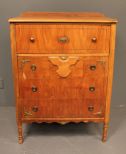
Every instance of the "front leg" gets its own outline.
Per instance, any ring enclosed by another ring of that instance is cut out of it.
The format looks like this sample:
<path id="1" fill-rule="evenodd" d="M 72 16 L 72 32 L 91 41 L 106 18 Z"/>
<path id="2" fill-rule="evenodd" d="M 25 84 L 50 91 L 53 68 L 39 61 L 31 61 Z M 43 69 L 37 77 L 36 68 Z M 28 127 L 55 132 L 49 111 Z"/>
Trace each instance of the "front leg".
<path id="1" fill-rule="evenodd" d="M 108 123 L 104 123 L 103 129 L 103 133 L 102 140 L 104 143 L 107 139 L 108 127 Z"/>
<path id="2" fill-rule="evenodd" d="M 18 140 L 19 144 L 22 144 L 23 142 L 23 133 L 22 122 L 18 122 Z"/>

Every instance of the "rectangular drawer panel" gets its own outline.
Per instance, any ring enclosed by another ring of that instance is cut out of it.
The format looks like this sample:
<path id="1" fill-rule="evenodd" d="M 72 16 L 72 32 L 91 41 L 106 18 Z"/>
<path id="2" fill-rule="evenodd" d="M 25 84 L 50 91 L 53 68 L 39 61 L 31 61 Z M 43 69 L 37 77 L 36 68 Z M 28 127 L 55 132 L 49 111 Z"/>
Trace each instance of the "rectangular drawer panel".
<path id="1" fill-rule="evenodd" d="M 38 24 L 40 25 L 32 24 L 19 24 L 21 25 L 16 25 L 16 31 L 17 51 L 19 53 L 104 53 L 109 52 L 109 44 L 110 30 L 110 26 L 103 25 L 83 24 L 74 25 L 70 24 L 62 24 L 64 25 L 57 24 L 53 25 L 49 24 Z"/>
<path id="2" fill-rule="evenodd" d="M 70 56 L 64 59 L 60 56 L 45 56 L 37 57 L 23 56 L 18 58 L 19 76 L 19 85 L 20 89 L 19 92 L 19 96 L 23 101 L 23 112 L 31 112 L 32 106 L 37 106 L 42 117 L 46 116 L 49 117 L 53 116 L 58 117 L 84 117 L 87 113 L 89 117 L 90 116 L 102 116 L 104 113 L 104 109 L 106 93 L 107 78 L 108 62 L 108 57 L 81 57 L 76 55 L 74 56 Z M 40 114 L 32 112 L 33 117 L 36 117 Z"/>
<path id="3" fill-rule="evenodd" d="M 102 102 L 102 100 L 96 99 L 91 100 L 91 99 L 83 101 L 84 100 L 76 99 L 62 100 L 58 100 L 60 102 L 57 102 L 57 100 L 49 99 L 48 100 L 44 99 L 39 100 L 41 99 L 31 100 L 21 99 L 22 109 L 22 117 L 27 119 L 28 118 L 103 118 L 104 116 L 104 105 L 97 102 Z"/>

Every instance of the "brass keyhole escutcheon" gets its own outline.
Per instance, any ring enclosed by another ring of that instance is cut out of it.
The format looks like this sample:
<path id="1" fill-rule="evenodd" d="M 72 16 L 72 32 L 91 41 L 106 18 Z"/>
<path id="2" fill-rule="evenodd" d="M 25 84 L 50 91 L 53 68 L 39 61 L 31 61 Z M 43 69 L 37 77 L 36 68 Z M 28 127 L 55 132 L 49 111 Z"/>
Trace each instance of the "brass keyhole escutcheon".
<path id="1" fill-rule="evenodd" d="M 33 92 L 37 92 L 38 88 L 35 86 L 33 86 L 32 89 Z"/>
<path id="2" fill-rule="evenodd" d="M 95 65 L 91 65 L 90 68 L 90 70 L 94 71 L 95 69 L 96 71 L 96 66 Z"/>
<path id="3" fill-rule="evenodd" d="M 35 66 L 37 65 L 33 64 L 31 66 L 31 70 L 34 71 L 35 71 L 37 67 Z"/>
<path id="4" fill-rule="evenodd" d="M 94 112 L 94 106 L 88 106 L 88 111 L 92 112 L 93 110 Z"/>
<path id="5" fill-rule="evenodd" d="M 95 91 L 95 87 L 89 87 L 89 91 L 94 92 Z"/>

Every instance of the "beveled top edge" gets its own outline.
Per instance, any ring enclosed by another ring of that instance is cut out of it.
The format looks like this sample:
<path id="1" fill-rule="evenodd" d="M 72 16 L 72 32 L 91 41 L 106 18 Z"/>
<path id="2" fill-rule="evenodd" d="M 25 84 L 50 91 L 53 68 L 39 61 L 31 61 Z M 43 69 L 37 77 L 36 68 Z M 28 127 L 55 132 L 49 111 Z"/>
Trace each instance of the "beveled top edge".
<path id="1" fill-rule="evenodd" d="M 19 16 L 14 18 L 10 18 L 9 21 L 11 23 L 22 22 L 26 23 L 27 22 L 56 22 L 54 23 L 59 22 L 82 22 L 97 23 L 95 22 L 102 23 L 116 23 L 117 21 L 116 19 L 112 19 L 105 16 L 104 14 L 96 12 L 26 12 L 24 13 Z"/>

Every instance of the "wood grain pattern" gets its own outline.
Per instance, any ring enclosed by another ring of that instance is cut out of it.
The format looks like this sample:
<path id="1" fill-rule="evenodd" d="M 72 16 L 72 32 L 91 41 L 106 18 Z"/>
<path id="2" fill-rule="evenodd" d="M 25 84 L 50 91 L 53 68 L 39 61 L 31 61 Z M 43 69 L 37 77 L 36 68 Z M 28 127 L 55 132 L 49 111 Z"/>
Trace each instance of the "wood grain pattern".
<path id="1" fill-rule="evenodd" d="M 117 20 L 110 19 L 99 13 L 80 13 L 76 12 L 72 13 L 41 12 L 35 13 L 31 12 L 27 12 L 18 17 L 9 20 L 11 33 L 12 62 L 14 78 L 16 102 L 16 114 L 18 129 L 18 139 L 20 144 L 23 143 L 23 133 L 22 124 L 25 123 L 39 122 L 37 123 L 46 122 L 50 123 L 53 122 L 57 122 L 63 124 L 70 122 L 103 122 L 103 132 L 102 141 L 106 141 L 109 121 L 113 74 L 115 42 L 116 24 Z"/>
<path id="2" fill-rule="evenodd" d="M 16 33 L 17 39 L 16 37 L 17 43 L 17 52 L 20 53 L 56 53 L 85 53 L 108 53 L 109 51 L 110 26 L 101 25 L 97 25 L 77 24 L 74 25 L 70 24 L 43 24 L 37 24 L 32 25 L 28 24 L 21 24 L 16 26 Z M 65 42 L 58 41 L 65 36 L 69 40 Z M 33 39 L 35 40 L 31 40 L 31 38 Z M 92 40 L 95 39 L 97 40 Z"/>
<path id="3" fill-rule="evenodd" d="M 73 117 L 103 117 L 104 113 L 105 99 L 106 95 L 107 73 L 106 73 L 108 68 L 107 64 L 108 58 L 102 57 L 101 58 L 97 57 L 82 57 L 74 56 L 78 59 L 78 63 L 70 67 L 72 71 L 70 75 L 65 78 L 63 78 L 58 75 L 57 76 L 56 67 L 47 59 L 51 58 L 46 56 L 40 57 L 36 57 L 19 57 L 18 60 L 19 74 L 20 94 L 20 98 L 22 98 L 23 109 L 23 113 L 25 111 L 29 113 L 26 117 L 42 117 L 47 118 L 51 117 L 55 118 L 62 117 L 60 118 L 68 117 L 66 118 Z M 35 106 L 38 108 L 38 112 L 33 113 L 31 108 Z M 36 66 L 36 70 L 34 71 L 31 70 L 31 66 L 34 64 Z M 93 86 L 96 90 L 92 92 L 89 88 Z M 33 92 L 31 87 L 36 87 L 37 91 Z M 92 111 L 89 111 L 88 108 L 90 106 L 94 108 Z M 22 61 L 26 60 L 27 61 L 22 67 Z M 94 65 L 96 69 L 91 69 Z M 57 56 L 57 59 L 61 57 Z M 97 77 L 99 74 L 99 78 Z"/>

